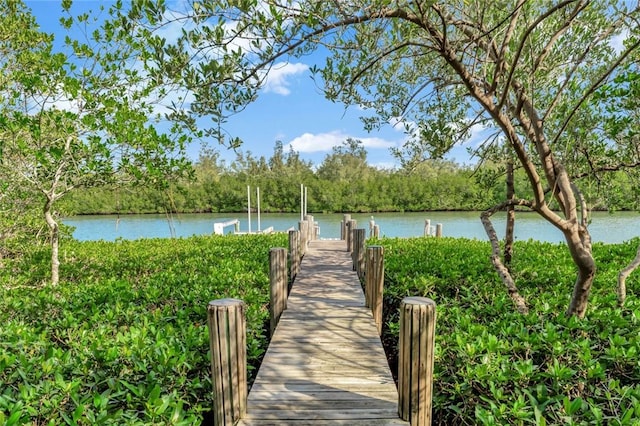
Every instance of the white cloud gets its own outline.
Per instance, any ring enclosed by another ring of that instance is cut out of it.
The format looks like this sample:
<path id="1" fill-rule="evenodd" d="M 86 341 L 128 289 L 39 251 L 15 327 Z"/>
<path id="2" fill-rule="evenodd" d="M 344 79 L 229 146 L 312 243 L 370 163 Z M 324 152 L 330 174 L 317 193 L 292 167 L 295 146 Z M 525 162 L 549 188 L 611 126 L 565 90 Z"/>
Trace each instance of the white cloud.
<path id="1" fill-rule="evenodd" d="M 609 42 L 614 51 L 619 54 L 620 53 L 624 50 L 624 41 L 628 38 L 630 34 L 628 29 L 623 29 L 622 31 L 611 38 Z"/>
<path id="2" fill-rule="evenodd" d="M 290 95 L 289 83 L 290 85 L 290 78 L 297 76 L 304 73 L 309 69 L 308 65 L 301 63 L 285 63 L 281 62 L 274 65 L 269 71 L 266 77 L 264 87 L 265 94 L 270 92 L 285 96 Z"/>
<path id="3" fill-rule="evenodd" d="M 489 136 L 493 131 L 489 131 L 484 125 L 477 123 L 472 125 L 469 131 L 469 135 L 464 143 L 472 146 L 477 147 L 484 143 Z"/>
<path id="4" fill-rule="evenodd" d="M 360 138 L 346 134 L 340 131 L 331 131 L 333 132 L 315 134 L 309 133 L 305 133 L 293 139 L 287 144 L 286 149 L 292 148 L 294 150 L 301 153 L 307 153 L 329 151 L 335 146 L 339 146 L 349 138 L 357 139 L 362 141 L 365 148 L 375 149 L 382 148 L 389 148 L 398 145 L 394 142 L 379 138 Z"/>

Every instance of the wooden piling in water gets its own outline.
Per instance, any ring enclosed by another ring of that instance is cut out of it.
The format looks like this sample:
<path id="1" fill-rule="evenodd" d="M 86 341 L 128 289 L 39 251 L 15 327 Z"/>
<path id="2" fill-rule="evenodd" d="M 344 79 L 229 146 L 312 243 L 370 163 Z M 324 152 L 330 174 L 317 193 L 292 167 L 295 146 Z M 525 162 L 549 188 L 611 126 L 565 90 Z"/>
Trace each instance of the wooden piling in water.
<path id="1" fill-rule="evenodd" d="M 424 231 L 424 236 L 431 236 L 431 221 L 428 219 L 425 220 Z"/>
<path id="2" fill-rule="evenodd" d="M 308 236 L 307 241 L 310 242 L 316 239 L 317 239 L 317 237 L 315 233 L 315 227 L 314 216 L 310 215 L 305 215 L 305 220 L 307 223 Z"/>
<path id="3" fill-rule="evenodd" d="M 341 226 L 340 231 L 341 231 L 340 235 L 340 239 L 343 240 L 347 240 L 347 231 L 348 223 L 351 219 L 351 215 L 349 214 L 345 214 L 343 215 L 343 219 L 341 222 Z"/>
<path id="4" fill-rule="evenodd" d="M 209 302 L 207 311 L 211 358 L 211 369 L 214 393 L 213 409 L 214 425 L 219 426 L 233 425 L 246 415 L 247 399 L 246 332 L 245 305 L 242 300 L 234 299 L 220 299 Z"/>
<path id="5" fill-rule="evenodd" d="M 422 297 L 408 297 L 401 302 L 400 311 L 400 326 L 398 372 L 398 390 L 399 394 L 398 411 L 400 418 L 410 422 L 411 426 L 426 426 L 431 425 L 435 328 L 436 316 L 436 306 L 433 300 Z"/>
<path id="6" fill-rule="evenodd" d="M 442 223 L 438 223 L 437 225 L 436 223 L 436 227 L 435 236 L 438 237 L 442 237 L 443 230 L 443 226 Z"/>

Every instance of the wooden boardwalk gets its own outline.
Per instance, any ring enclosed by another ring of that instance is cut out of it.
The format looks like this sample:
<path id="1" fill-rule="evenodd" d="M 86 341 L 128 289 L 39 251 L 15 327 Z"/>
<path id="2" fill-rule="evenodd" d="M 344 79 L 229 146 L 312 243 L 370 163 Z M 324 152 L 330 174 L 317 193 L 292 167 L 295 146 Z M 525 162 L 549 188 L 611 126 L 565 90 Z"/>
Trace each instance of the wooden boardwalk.
<path id="1" fill-rule="evenodd" d="M 311 242 L 281 318 L 248 397 L 248 415 L 239 425 L 407 425 L 397 415 L 398 394 L 370 310 L 364 306 L 364 296 L 344 241 L 315 240 Z"/>

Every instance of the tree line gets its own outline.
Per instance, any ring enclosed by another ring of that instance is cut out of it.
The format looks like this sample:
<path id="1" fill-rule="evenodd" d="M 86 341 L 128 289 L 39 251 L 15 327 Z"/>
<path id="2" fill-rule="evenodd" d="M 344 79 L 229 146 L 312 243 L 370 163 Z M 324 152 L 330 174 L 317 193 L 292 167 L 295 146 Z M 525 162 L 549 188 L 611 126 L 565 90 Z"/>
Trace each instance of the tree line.
<path id="1" fill-rule="evenodd" d="M 464 166 L 448 160 L 427 160 L 411 166 L 388 169 L 375 167 L 367 163 L 367 153 L 360 140 L 348 139 L 342 145 L 334 147 L 318 166 L 301 159 L 299 153 L 292 150 L 285 152 L 282 142 L 276 141 L 272 155 L 267 158 L 240 151 L 234 161 L 228 164 L 221 160 L 219 152 L 211 148 L 203 149 L 193 167 L 193 178 L 178 180 L 165 188 L 104 187 L 79 190 L 71 194 L 61 205 L 66 214 L 213 213 L 242 212 L 247 210 L 247 185 L 252 188 L 252 209 L 256 208 L 256 188 L 260 188 L 260 206 L 262 212 L 298 212 L 300 208 L 300 183 L 308 187 L 308 211 L 319 213 L 344 212 L 389 212 L 449 210 L 480 211 L 498 203 L 505 195 L 504 170 L 497 166 L 486 165 L 479 169 L 475 166 Z M 582 181 L 589 207 L 594 210 L 611 209 L 636 210 L 640 204 L 640 193 L 627 174 L 621 173 L 607 183 L 588 180 Z M 521 171 L 516 171 L 516 186 L 521 194 L 526 191 L 526 178 Z"/>

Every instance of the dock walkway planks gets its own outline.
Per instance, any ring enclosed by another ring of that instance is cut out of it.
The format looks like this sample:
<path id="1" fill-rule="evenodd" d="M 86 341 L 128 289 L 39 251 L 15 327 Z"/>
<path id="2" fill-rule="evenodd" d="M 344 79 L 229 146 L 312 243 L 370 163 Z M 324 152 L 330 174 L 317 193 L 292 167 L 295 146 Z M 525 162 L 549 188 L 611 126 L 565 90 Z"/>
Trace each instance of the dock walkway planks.
<path id="1" fill-rule="evenodd" d="M 397 410 L 398 394 L 370 310 L 364 306 L 364 296 L 344 241 L 317 240 L 311 242 L 281 318 L 248 397 L 248 414 L 239 424 L 244 426 L 289 425 L 403 425 L 409 424 L 399 419 Z"/>

